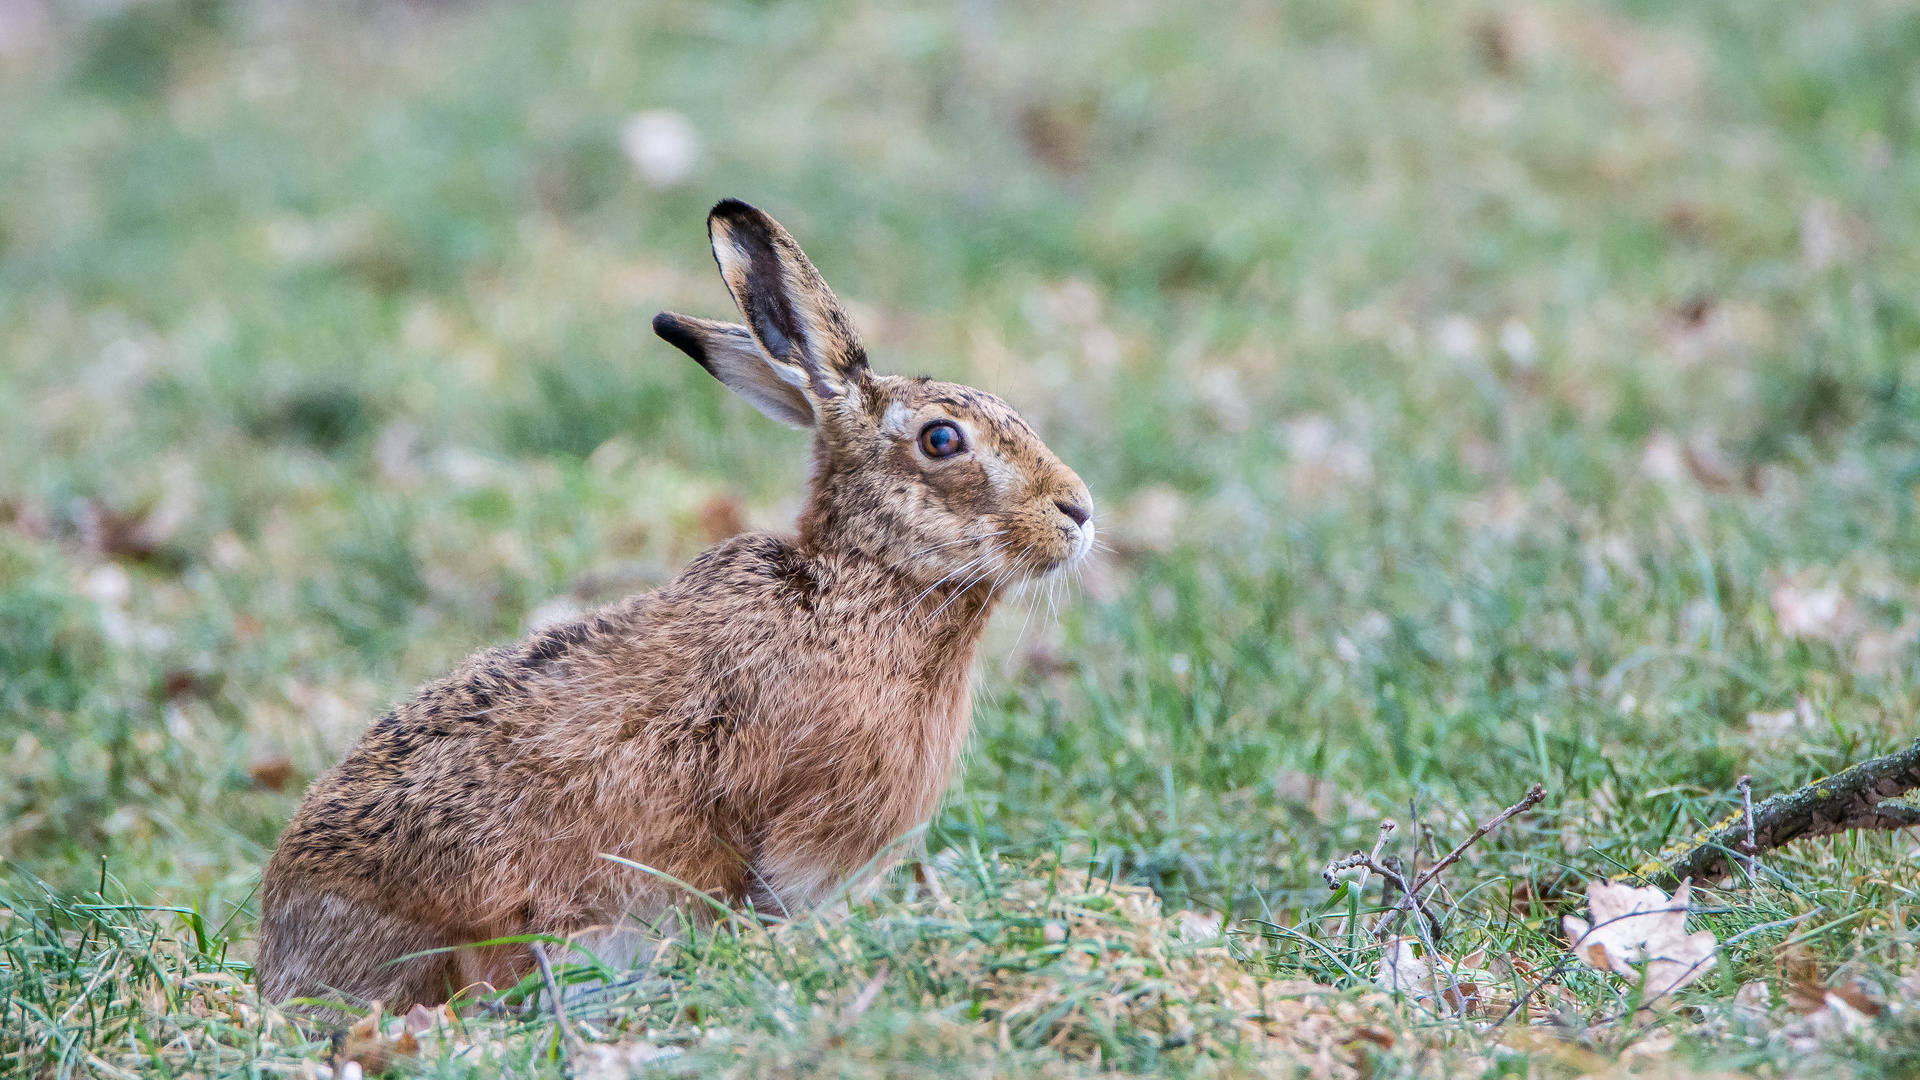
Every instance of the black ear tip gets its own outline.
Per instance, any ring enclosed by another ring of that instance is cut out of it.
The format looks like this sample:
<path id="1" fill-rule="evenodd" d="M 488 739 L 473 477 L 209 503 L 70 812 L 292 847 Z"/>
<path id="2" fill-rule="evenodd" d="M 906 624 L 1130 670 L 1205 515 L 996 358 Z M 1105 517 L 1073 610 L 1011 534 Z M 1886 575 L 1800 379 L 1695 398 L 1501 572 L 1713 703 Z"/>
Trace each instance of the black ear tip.
<path id="1" fill-rule="evenodd" d="M 739 199 L 727 198 L 716 203 L 708 215 L 709 227 L 715 222 L 723 222 L 730 226 L 754 225 L 759 226 L 772 220 L 769 216 L 754 206 Z"/>
<path id="2" fill-rule="evenodd" d="M 700 336 L 695 331 L 682 317 L 674 313 L 663 311 L 652 319 L 652 328 L 658 337 L 682 351 L 704 367 L 707 363 L 706 350 Z"/>

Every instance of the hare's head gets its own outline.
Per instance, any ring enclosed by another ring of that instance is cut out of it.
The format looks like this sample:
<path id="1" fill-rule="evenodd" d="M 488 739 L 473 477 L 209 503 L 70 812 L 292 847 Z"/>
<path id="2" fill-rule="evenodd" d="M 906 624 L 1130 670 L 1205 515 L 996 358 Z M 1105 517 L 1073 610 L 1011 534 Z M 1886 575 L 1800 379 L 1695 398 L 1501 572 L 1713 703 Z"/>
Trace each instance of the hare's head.
<path id="1" fill-rule="evenodd" d="M 873 373 L 851 321 L 793 238 L 772 218 L 744 202 L 725 200 L 710 212 L 708 226 L 716 261 L 746 324 L 739 326 L 662 312 L 653 322 L 654 330 L 773 420 L 815 430 L 813 487 L 801 523 L 803 545 L 848 550 L 876 558 L 922 580 L 1002 584 L 1049 573 L 1083 559 L 1095 540 L 1089 491 L 1009 405 L 994 395 L 962 385 Z"/>

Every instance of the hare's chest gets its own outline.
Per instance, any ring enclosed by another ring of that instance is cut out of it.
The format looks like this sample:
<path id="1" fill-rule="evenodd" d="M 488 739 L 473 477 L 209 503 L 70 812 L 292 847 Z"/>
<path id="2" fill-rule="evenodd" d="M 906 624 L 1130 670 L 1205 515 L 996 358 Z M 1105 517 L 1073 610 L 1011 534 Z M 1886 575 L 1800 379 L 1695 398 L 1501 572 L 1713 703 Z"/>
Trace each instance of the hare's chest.
<path id="1" fill-rule="evenodd" d="M 972 705 L 971 684 L 967 678 L 959 678 L 939 695 L 929 700 L 924 728 L 934 774 L 928 778 L 936 788 L 935 797 L 946 787 L 949 772 L 960 756 L 970 731 Z"/>
<path id="2" fill-rule="evenodd" d="M 758 832 L 764 839 L 754 864 L 753 887 L 767 892 L 753 897 L 756 905 L 768 910 L 797 910 L 818 903 L 848 881 L 879 870 L 917 847 L 916 831 L 931 819 L 950 781 L 968 734 L 970 694 L 964 681 L 935 695 L 879 696 L 846 711 L 833 741 L 809 746 L 790 756 L 781 791 L 787 798 Z"/>

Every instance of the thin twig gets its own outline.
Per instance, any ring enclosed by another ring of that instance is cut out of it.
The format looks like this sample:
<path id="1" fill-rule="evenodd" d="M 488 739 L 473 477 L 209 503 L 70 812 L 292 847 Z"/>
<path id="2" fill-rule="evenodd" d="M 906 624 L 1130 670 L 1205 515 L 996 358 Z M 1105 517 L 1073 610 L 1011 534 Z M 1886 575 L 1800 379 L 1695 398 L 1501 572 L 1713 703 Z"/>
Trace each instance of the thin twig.
<path id="1" fill-rule="evenodd" d="M 1391 885 L 1397 888 L 1404 894 L 1410 886 L 1406 878 L 1394 865 L 1383 861 L 1370 854 L 1356 851 L 1351 855 L 1329 863 L 1323 874 L 1331 889 L 1337 890 L 1341 883 L 1335 878 L 1339 872 L 1357 868 L 1380 875 Z M 1366 880 L 1364 875 L 1354 882 L 1356 891 Z"/>
<path id="2" fill-rule="evenodd" d="M 1409 862 L 1412 874 L 1417 877 L 1420 870 L 1420 840 L 1422 833 L 1426 831 L 1426 824 L 1418 812 L 1418 795 L 1409 797 L 1409 818 L 1412 830 L 1410 841 L 1411 852 Z"/>
<path id="3" fill-rule="evenodd" d="M 1382 862 L 1379 857 L 1390 834 L 1396 826 L 1392 819 L 1382 819 L 1376 841 L 1371 853 L 1356 851 L 1349 856 L 1331 861 L 1323 871 L 1323 879 L 1331 890 L 1337 891 L 1342 886 L 1336 875 L 1345 870 L 1360 868 L 1362 873 L 1351 885 L 1350 897 L 1358 897 L 1368 881 L 1368 873 L 1377 873 L 1390 883 L 1398 886 L 1404 892 L 1407 887 L 1406 880 L 1399 870 Z"/>
<path id="4" fill-rule="evenodd" d="M 1754 822 L 1750 775 L 1742 775 L 1737 785 L 1742 797 L 1744 812 L 1745 833 L 1741 846 L 1743 852 L 1747 879 L 1750 886 L 1757 883 L 1757 855 L 1758 851 Z"/>
<path id="5" fill-rule="evenodd" d="M 1444 969 L 1447 976 L 1447 990 L 1442 993 L 1433 975 L 1429 975 L 1437 1000 L 1436 1014 L 1444 1015 L 1448 1007 L 1464 1012 L 1465 996 L 1460 992 L 1457 967 L 1454 961 L 1444 956 L 1439 947 L 1438 941 L 1440 926 L 1439 918 L 1428 907 L 1423 899 L 1417 899 L 1415 905 L 1420 915 L 1413 920 L 1415 933 L 1424 947 L 1434 972 Z M 1382 863 L 1398 871 L 1402 863 L 1397 857 L 1391 857 Z M 1397 946 L 1392 939 L 1388 939 L 1388 948 L 1397 951 Z"/>
<path id="6" fill-rule="evenodd" d="M 1323 878 L 1331 891 L 1340 888 L 1335 875 L 1341 871 L 1360 867 L 1364 872 L 1354 883 L 1355 892 L 1363 889 L 1368 880 L 1367 871 L 1376 872 L 1392 878 L 1400 878 L 1400 883 L 1404 886 L 1404 878 L 1392 871 L 1386 869 L 1379 861 L 1379 857 L 1389 835 L 1397 825 L 1390 819 L 1384 819 L 1380 824 L 1377 840 L 1370 855 L 1356 850 L 1352 855 L 1338 860 L 1331 861 L 1323 872 Z"/>
<path id="7" fill-rule="evenodd" d="M 1389 856 L 1379 861 L 1379 865 L 1385 869 L 1387 884 L 1383 889 L 1381 901 L 1383 908 L 1390 910 L 1395 903 L 1394 889 L 1398 888 L 1404 893 L 1409 876 L 1398 856 Z M 1419 911 L 1428 936 L 1438 939 L 1441 927 L 1441 919 L 1428 904 L 1429 897 L 1419 897 L 1414 905 Z M 1429 948 L 1435 948 L 1435 942 L 1427 942 Z M 1436 889 L 1444 887 L 1436 883 Z"/>
<path id="8" fill-rule="evenodd" d="M 1639 1031 L 1631 1034 L 1630 1038 L 1643 1034 L 1651 1026 L 1651 1020 L 1658 1018 L 1653 1004 L 1663 999 L 1672 999 L 1680 987 L 1690 980 L 1694 974 L 1712 965 L 1716 959 L 1716 953 L 1711 953 L 1696 961 L 1675 977 L 1675 982 L 1665 991 L 1650 998 L 1642 997 L 1631 1014 L 1627 1013 L 1604 1017 L 1599 1021 L 1599 1025 L 1611 1025 L 1631 1015 L 1647 1014 L 1650 1022 Z M 1644 995 L 1650 974 L 1643 966 L 1639 985 L 1632 991 L 1639 995 Z"/>
<path id="9" fill-rule="evenodd" d="M 1428 853 L 1433 861 L 1438 862 L 1441 857 L 1433 828 L 1427 823 L 1422 820 L 1419 824 L 1419 832 L 1426 845 Z M 1452 905 L 1456 903 L 1450 889 L 1443 879 L 1437 882 L 1437 887 L 1446 897 L 1448 904 Z"/>
<path id="10" fill-rule="evenodd" d="M 1380 874 L 1390 887 L 1398 887 L 1405 896 L 1409 885 L 1397 859 L 1380 860 L 1373 854 L 1357 852 L 1350 856 L 1330 863 L 1323 875 L 1335 889 L 1339 887 L 1333 876 L 1340 870 L 1358 868 Z M 1415 920 L 1415 931 L 1420 941 L 1436 964 L 1442 963 L 1442 956 L 1436 940 L 1439 921 L 1423 901 L 1419 903 L 1420 918 Z M 1448 988 L 1453 996 L 1449 999 L 1446 993 L 1437 994 L 1442 1007 L 1461 1004 L 1465 1000 L 1458 987 L 1458 976 L 1450 961 L 1444 961 L 1448 978 Z M 1383 839 L 1388 830 L 1382 828 Z M 1355 887 L 1364 882 L 1364 875 Z"/>
<path id="11" fill-rule="evenodd" d="M 1800 916 L 1759 924 L 1748 928 L 1720 943 L 1720 948 L 1724 949 L 1754 934 L 1767 930 L 1795 925 L 1825 910 L 1823 906 L 1813 908 Z"/>
<path id="12" fill-rule="evenodd" d="M 1569 943 L 1569 952 L 1543 977 L 1520 996 L 1494 1026 L 1502 1025 L 1523 1009 L 1533 996 L 1558 977 L 1575 962 L 1574 951 L 1578 945 L 1600 927 L 1625 919 L 1645 916 L 1654 912 L 1634 911 L 1594 925 L 1578 940 Z M 1799 916 L 1755 925 L 1721 942 L 1717 948 L 1721 951 L 1746 938 L 1761 931 L 1795 925 L 1823 911 L 1824 907 L 1817 907 Z M 1687 970 L 1689 974 L 1706 961 L 1700 961 Z M 1688 912 L 1700 913 L 1701 909 L 1689 907 Z"/>
<path id="13" fill-rule="evenodd" d="M 573 1030 L 564 1006 L 564 1002 L 550 963 L 542 944 L 536 941 L 531 947 L 549 994 L 562 1038 L 563 1064 L 570 1075 L 573 1069 L 573 1047 L 581 1040 Z"/>
<path id="14" fill-rule="evenodd" d="M 882 960 L 878 966 L 875 974 L 857 995 L 842 1015 L 840 1019 L 843 1028 L 850 1028 L 873 1003 L 891 975 L 889 962 Z"/>
<path id="15" fill-rule="evenodd" d="M 1421 875 L 1415 883 L 1416 888 L 1422 888 L 1445 869 L 1460 858 L 1469 847 L 1514 816 L 1531 808 L 1544 800 L 1544 788 L 1537 782 L 1530 791 L 1518 802 L 1502 811 L 1492 819 L 1478 827 L 1476 831 Z"/>
<path id="16" fill-rule="evenodd" d="M 1430 956 L 1436 964 L 1445 961 L 1449 991 L 1453 995 L 1451 1002 L 1464 1014 L 1467 1000 L 1460 990 L 1457 966 L 1452 960 L 1443 958 L 1439 948 L 1442 926 L 1439 916 L 1429 907 L 1424 898 L 1418 898 L 1415 903 L 1420 916 L 1415 921 L 1415 926 Z M 1413 831 L 1410 841 L 1410 874 L 1417 879 L 1420 872 L 1420 843 L 1422 836 L 1432 845 L 1432 831 L 1418 813 L 1418 795 L 1409 797 L 1409 813 Z M 1445 996 L 1441 994 L 1443 1007 L 1450 1003 Z M 1436 850 L 1433 854 L 1436 862 L 1439 854 Z M 1395 859 L 1392 865 L 1399 866 L 1399 860 Z M 1445 890 L 1444 881 L 1438 888 Z"/>
<path id="17" fill-rule="evenodd" d="M 1416 901 L 1420 892 L 1442 872 L 1460 858 L 1470 846 L 1511 818 L 1533 807 L 1544 799 L 1544 788 L 1537 782 L 1520 801 L 1504 810 L 1485 823 L 1416 879 L 1401 898 L 1375 928 L 1376 939 L 1385 939 Z"/>
<path id="18" fill-rule="evenodd" d="M 1536 993 L 1555 980 L 1570 966 L 1575 962 L 1574 957 L 1570 954 L 1562 957 L 1550 971 L 1518 998 L 1493 1026 L 1501 1026 L 1522 1010 Z"/>

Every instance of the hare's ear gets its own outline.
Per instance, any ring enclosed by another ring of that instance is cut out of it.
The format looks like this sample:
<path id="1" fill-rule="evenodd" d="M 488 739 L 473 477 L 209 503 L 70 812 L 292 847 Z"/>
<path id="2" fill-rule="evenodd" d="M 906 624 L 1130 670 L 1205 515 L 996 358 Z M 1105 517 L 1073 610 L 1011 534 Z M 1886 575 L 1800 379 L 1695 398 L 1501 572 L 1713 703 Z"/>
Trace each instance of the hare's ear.
<path id="1" fill-rule="evenodd" d="M 791 235 L 771 217 L 742 201 L 727 199 L 714 206 L 708 220 L 710 239 L 721 273 L 752 334 L 771 359 L 789 370 L 782 372 L 784 380 L 799 383 L 815 404 L 855 391 L 867 370 L 866 356 L 850 319 Z"/>
<path id="2" fill-rule="evenodd" d="M 651 322 L 656 335 L 687 354 L 706 370 L 772 420 L 797 427 L 813 427 L 815 420 L 812 405 L 798 384 L 805 379 L 787 365 L 774 363 L 745 326 L 662 312 Z"/>

